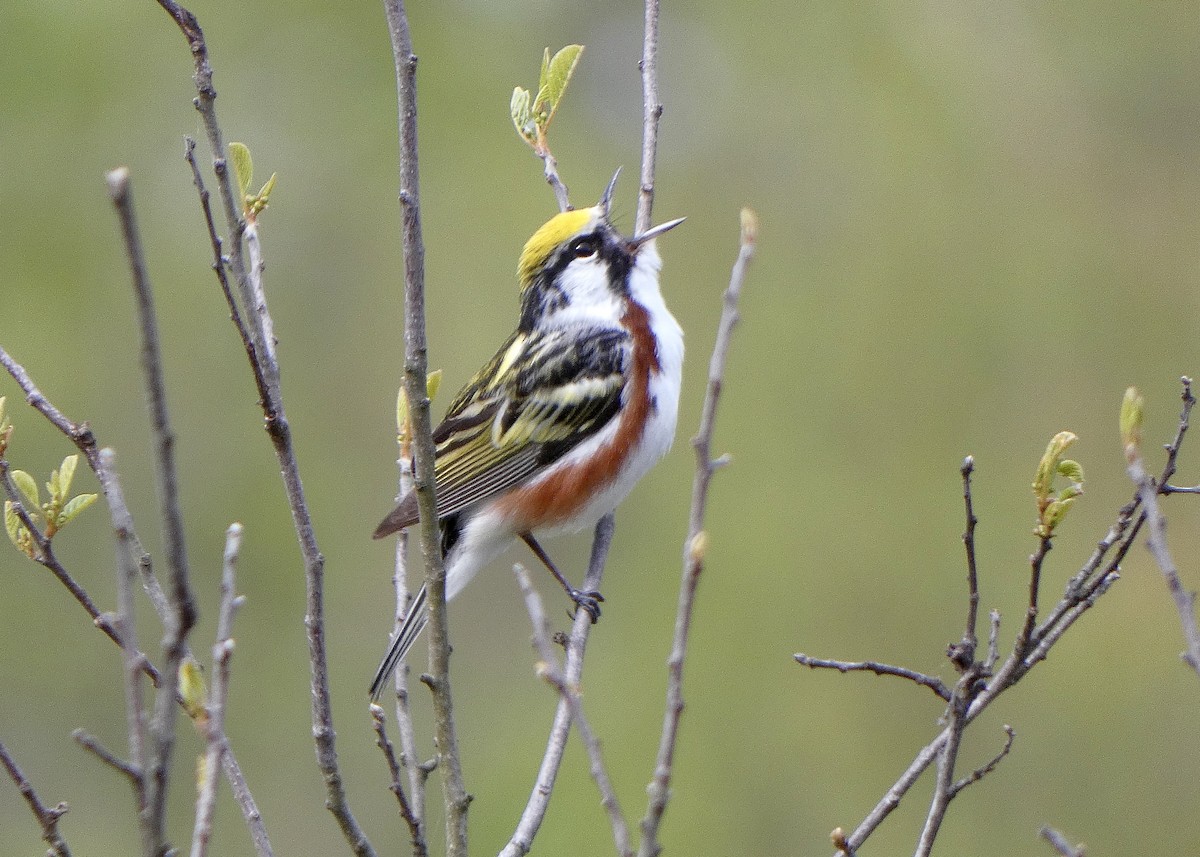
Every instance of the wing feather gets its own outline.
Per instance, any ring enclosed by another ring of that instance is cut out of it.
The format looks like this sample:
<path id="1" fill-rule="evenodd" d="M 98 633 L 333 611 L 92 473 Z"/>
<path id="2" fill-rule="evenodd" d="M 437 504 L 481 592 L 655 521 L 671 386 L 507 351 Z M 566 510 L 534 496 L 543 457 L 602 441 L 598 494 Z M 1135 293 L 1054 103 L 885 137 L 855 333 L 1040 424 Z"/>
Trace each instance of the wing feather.
<path id="1" fill-rule="evenodd" d="M 472 381 L 458 393 L 433 435 L 436 446 L 435 472 L 439 518 L 444 518 L 528 480 L 608 423 L 619 411 L 630 360 L 631 338 L 621 327 L 573 327 L 514 334 Z M 374 532 L 377 539 L 416 523 L 418 517 L 415 494 L 410 492 Z"/>

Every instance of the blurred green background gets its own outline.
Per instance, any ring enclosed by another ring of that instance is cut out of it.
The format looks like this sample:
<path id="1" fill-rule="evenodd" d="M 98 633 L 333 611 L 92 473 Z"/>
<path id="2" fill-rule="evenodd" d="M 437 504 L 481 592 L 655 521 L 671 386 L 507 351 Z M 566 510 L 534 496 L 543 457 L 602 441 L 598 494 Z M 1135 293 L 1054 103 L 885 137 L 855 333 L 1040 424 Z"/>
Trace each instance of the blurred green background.
<path id="1" fill-rule="evenodd" d="M 700 588 L 674 794 L 661 836 L 669 854 L 828 854 L 832 827 L 853 828 L 936 730 L 940 708 L 925 690 L 891 680 L 810 672 L 791 662 L 794 651 L 845 659 L 878 658 L 953 677 L 942 650 L 961 635 L 965 599 L 959 461 L 975 454 L 983 608 L 1002 610 L 1006 645 L 1019 619 L 1033 538 L 1032 471 L 1050 435 L 1071 428 L 1089 481 L 1046 565 L 1045 600 L 1052 601 L 1130 494 L 1115 430 L 1121 393 L 1135 383 L 1148 395 L 1147 448 L 1173 435 L 1181 374 L 1196 372 L 1200 87 L 1194 4 L 932 2 L 664 4 L 661 51 L 662 128 L 657 219 L 687 215 L 687 225 L 662 241 L 665 295 L 687 332 L 689 349 L 678 446 L 623 506 L 586 674 L 586 700 L 627 814 L 640 818 L 658 736 L 692 466 L 689 447 L 742 204 L 761 213 L 761 244 L 732 353 L 715 445 L 735 459 L 712 485 L 710 558 Z M 203 137 L 192 105 L 191 58 L 174 24 L 153 2 L 7 0 L 0 14 L 0 341 L 60 408 L 114 447 L 141 536 L 161 560 L 131 293 L 103 172 L 128 164 L 160 311 L 195 585 L 205 612 L 192 643 L 205 652 L 212 641 L 223 530 L 234 519 L 246 526 L 229 731 L 279 854 L 347 853 L 323 801 L 310 735 L 302 566 L 246 364 L 213 276 L 181 137 Z M 280 173 L 263 233 L 287 406 L 327 568 L 328 634 L 339 751 L 353 808 L 382 853 L 402 853 L 406 839 L 369 726 L 364 692 L 391 627 L 390 545 L 367 538 L 394 495 L 394 401 L 402 354 L 393 65 L 380 4 L 208 2 L 193 5 L 208 36 L 225 135 L 252 147 L 260 181 Z M 446 370 L 441 407 L 515 324 L 515 261 L 523 240 L 555 210 L 537 163 L 507 118 L 512 86 L 534 84 L 542 48 L 580 41 L 589 47 L 552 133 L 563 174 L 579 204 L 594 201 L 617 165 L 626 167 L 616 206 L 624 229 L 632 229 L 640 119 L 638 3 L 469 2 L 411 5 L 419 67 L 421 161 L 432 365 Z M 994 755 L 1010 722 L 1018 734 L 1011 758 L 952 805 L 937 854 L 1047 855 L 1035 832 L 1051 823 L 1098 855 L 1190 851 L 1200 839 L 1200 686 L 1179 663 L 1179 622 L 1156 569 L 1140 547 L 1131 552 L 1122 581 L 1028 679 L 967 734 L 964 771 Z M 77 726 L 124 750 L 119 658 L 57 582 L 11 550 L 0 550 L 0 734 L 47 800 L 71 802 L 62 830 L 80 854 L 133 853 L 137 836 L 126 784 L 69 740 Z M 526 617 L 503 561 L 454 604 L 455 676 L 475 853 L 494 853 L 508 838 L 535 774 L 555 698 L 533 673 Z M 611 854 L 607 823 L 574 741 L 535 854 Z M 114 605 L 113 544 L 101 506 L 56 541 L 61 558 L 108 610 Z M 11 461 L 43 479 L 70 449 L 1 377 L 18 428 Z M 862 853 L 911 853 L 931 786 L 927 776 Z M 35 825 L 13 786 L 0 782 L 0 855 L 40 854 Z M 1197 503 L 1183 496 L 1167 503 L 1173 547 L 1188 586 L 1200 586 Z M 171 828 L 177 844 L 189 837 L 196 734 L 181 720 Z M 223 796 L 215 854 L 251 854 L 242 822 Z M 589 542 L 583 535 L 550 546 L 563 567 L 579 578 Z M 1186 447 L 1180 481 L 1200 482 L 1199 456 Z M 421 692 L 421 746 L 431 752 L 429 713 Z M 561 623 L 561 594 L 542 586 Z M 141 639 L 158 638 L 147 610 Z"/>

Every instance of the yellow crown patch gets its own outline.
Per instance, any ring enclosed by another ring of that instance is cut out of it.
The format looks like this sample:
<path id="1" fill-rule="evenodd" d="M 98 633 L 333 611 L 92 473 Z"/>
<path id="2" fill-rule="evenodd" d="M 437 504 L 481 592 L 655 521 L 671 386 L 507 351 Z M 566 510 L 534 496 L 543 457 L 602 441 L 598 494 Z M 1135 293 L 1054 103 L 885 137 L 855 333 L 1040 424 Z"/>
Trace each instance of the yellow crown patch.
<path id="1" fill-rule="evenodd" d="M 528 287 L 537 271 L 543 266 L 553 250 L 575 235 L 588 231 L 604 219 L 600 206 L 590 208 L 561 212 L 553 217 L 535 232 L 525 245 L 519 259 L 518 268 L 518 277 L 522 291 Z"/>

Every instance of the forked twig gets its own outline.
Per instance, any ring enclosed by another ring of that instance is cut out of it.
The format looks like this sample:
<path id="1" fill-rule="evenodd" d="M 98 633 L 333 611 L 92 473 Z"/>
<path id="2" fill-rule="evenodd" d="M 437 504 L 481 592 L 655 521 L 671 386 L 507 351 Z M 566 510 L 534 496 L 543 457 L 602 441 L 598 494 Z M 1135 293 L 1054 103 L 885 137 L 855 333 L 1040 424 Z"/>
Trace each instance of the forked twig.
<path id="1" fill-rule="evenodd" d="M 66 814 L 69 808 L 67 804 L 61 802 L 52 808 L 42 804 L 34 788 L 2 742 L 0 742 L 0 766 L 4 767 L 10 779 L 15 783 L 38 822 L 42 830 L 42 838 L 50 847 L 52 857 L 70 857 L 69 847 L 57 828 L 59 819 Z"/>

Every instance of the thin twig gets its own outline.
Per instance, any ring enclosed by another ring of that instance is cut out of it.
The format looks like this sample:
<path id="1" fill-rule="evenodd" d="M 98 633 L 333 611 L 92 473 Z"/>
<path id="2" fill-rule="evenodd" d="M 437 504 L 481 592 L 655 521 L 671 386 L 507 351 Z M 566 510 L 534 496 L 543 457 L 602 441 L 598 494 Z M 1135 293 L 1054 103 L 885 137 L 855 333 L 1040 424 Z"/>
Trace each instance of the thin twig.
<path id="1" fill-rule="evenodd" d="M 1175 561 L 1166 542 L 1166 520 L 1158 504 L 1158 486 L 1147 472 L 1138 443 L 1131 442 L 1126 445 L 1127 472 L 1138 492 L 1147 527 L 1146 544 L 1160 571 L 1173 600 L 1183 629 L 1183 660 L 1200 677 L 1200 627 L 1196 626 L 1195 594 L 1184 589 Z M 1169 479 L 1175 468 L 1175 455 L 1178 450 L 1178 444 L 1168 446 L 1168 472 L 1164 472 L 1164 479 Z M 1183 407 L 1190 411 L 1192 394 L 1190 379 L 1183 378 Z M 1180 422 L 1183 431 L 1188 430 L 1185 412 Z"/>
<path id="2" fill-rule="evenodd" d="M 866 671 L 882 676 L 892 676 L 906 679 L 931 690 L 940 698 L 946 701 L 950 701 L 951 691 L 940 678 L 921 673 L 907 668 L 871 661 L 850 662 L 817 658 L 798 652 L 793 657 L 797 663 L 815 669 L 833 669 L 843 673 L 854 671 Z"/>
<path id="3" fill-rule="evenodd" d="M 1147 524 L 1147 546 L 1162 574 L 1179 616 L 1185 644 L 1182 658 L 1200 677 L 1200 633 L 1195 610 L 1195 595 L 1184 588 L 1166 540 L 1166 522 L 1159 505 L 1155 480 L 1147 473 L 1140 451 L 1132 444 L 1127 453 L 1128 458 L 1127 471 L 1138 490 Z"/>
<path id="4" fill-rule="evenodd" d="M 225 720 L 230 672 L 230 662 L 234 648 L 232 625 L 240 599 L 236 596 L 235 579 L 236 566 L 240 550 L 243 528 L 238 522 L 227 527 L 221 579 L 217 635 L 212 651 L 213 663 L 213 677 L 204 726 L 207 747 L 198 792 L 191 850 L 191 857 L 205 857 L 208 852 L 215 812 L 219 764 L 226 748 Z"/>
<path id="5" fill-rule="evenodd" d="M 650 230 L 655 189 L 656 161 L 659 123 L 664 109 L 658 94 L 657 63 L 659 20 L 659 0 L 644 0 L 644 15 L 643 51 L 639 66 L 641 74 L 643 95 L 643 134 L 640 179 L 635 235 Z"/>
<path id="6" fill-rule="evenodd" d="M 410 797 L 404 793 L 397 773 L 393 775 L 393 788 L 402 804 L 402 817 L 408 825 L 415 856 L 424 855 L 427 851 L 424 820 L 428 772 L 418 763 L 415 732 L 409 699 L 407 663 L 400 663 L 394 671 L 395 711 L 401 751 L 401 766 L 407 770 Z M 408 530 L 398 532 L 395 547 L 393 573 L 393 585 L 396 601 L 395 623 L 397 631 L 411 607 L 412 598 L 408 591 L 407 558 Z M 397 427 L 401 438 L 399 461 L 398 498 L 405 496 L 412 487 L 412 471 L 411 448 L 408 437 L 408 425 Z M 376 716 L 376 705 L 371 710 L 381 748 L 389 759 L 390 745 L 387 741 L 382 711 Z"/>
<path id="7" fill-rule="evenodd" d="M 150 556 L 142 547 L 115 473 L 102 464 L 99 444 L 87 423 L 73 423 L 47 399 L 22 366 L 0 347 L 0 363 L 25 393 L 27 402 L 44 417 L 82 452 L 99 481 L 118 538 L 126 542 L 128 551 L 136 558 L 143 587 L 160 621 L 164 621 L 169 607 L 166 595 L 155 576 Z M 260 855 L 269 852 L 269 840 L 259 811 L 242 773 L 232 748 L 227 747 L 222 759 L 225 773 Z M 93 622 L 121 646 L 119 629 L 109 613 L 93 617 Z M 142 653 L 137 652 L 143 670 L 158 686 L 158 674 Z M 86 610 L 87 603 L 81 601 Z"/>
<path id="8" fill-rule="evenodd" d="M 275 345 L 266 320 L 270 318 L 261 284 L 261 264 L 247 266 L 242 244 L 246 226 L 240 213 L 243 201 L 235 194 L 225 153 L 226 149 L 215 111 L 216 96 L 204 35 L 194 15 L 173 0 L 158 0 L 160 6 L 172 17 L 188 41 L 194 63 L 195 105 L 200 115 L 213 156 L 213 164 L 228 234 L 224 246 L 244 315 L 251 320 L 248 329 L 254 352 L 250 357 L 257 380 L 260 373 L 264 424 L 275 451 L 305 567 L 306 597 L 305 623 L 309 649 L 312 729 L 318 766 L 326 789 L 326 805 L 335 818 L 348 844 L 358 857 L 374 857 L 375 852 L 350 809 L 338 761 L 329 686 L 324 617 L 324 559 L 318 545 L 283 404 L 278 363 L 271 358 Z"/>
<path id="9" fill-rule="evenodd" d="M 741 216 L 740 247 L 723 300 L 723 308 L 709 365 L 708 383 L 697 434 L 692 442 L 696 457 L 688 535 L 684 547 L 684 556 L 672 649 L 668 661 L 668 680 L 663 724 L 653 777 L 647 788 L 649 799 L 641 825 L 642 837 L 639 847 L 639 857 L 655 857 L 659 853 L 658 830 L 669 798 L 674 754 L 683 707 L 683 672 L 698 580 L 704 564 L 707 542 L 704 524 L 708 493 L 712 477 L 724 461 L 712 459 L 711 449 L 716 417 L 733 330 L 738 320 L 738 303 L 748 268 L 755 252 L 758 228 L 757 216 L 748 209 L 743 209 Z"/>
<path id="10" fill-rule="evenodd" d="M 609 817 L 617 852 L 622 857 L 633 857 L 628 826 L 604 764 L 598 739 L 592 730 L 584 712 L 577 685 L 569 683 L 559 665 L 550 640 L 550 627 L 543 604 L 525 568 L 518 563 L 513 568 L 531 620 L 534 643 L 540 659 L 538 666 L 539 675 L 556 688 L 561 698 L 567 702 L 589 759 L 590 771 L 601 795 L 601 802 Z"/>
<path id="11" fill-rule="evenodd" d="M 166 388 L 154 301 L 134 212 L 128 168 L 121 167 L 107 174 L 109 194 L 117 210 L 132 276 L 142 341 L 142 366 L 153 433 L 158 494 L 170 585 L 167 590 L 171 607 L 167 614 L 163 644 L 163 665 L 160 688 L 155 700 L 146 765 L 146 812 L 138 817 L 146 826 L 148 854 L 157 854 L 166 846 L 166 800 L 177 713 L 175 698 L 178 686 L 178 669 L 186 653 L 186 639 L 196 619 L 197 611 L 190 587 L 182 517 L 174 455 L 175 440 L 166 406 Z"/>
<path id="12" fill-rule="evenodd" d="M 70 857 L 70 849 L 57 828 L 59 819 L 70 809 L 66 803 L 61 802 L 54 807 L 48 807 L 42 804 L 35 790 L 2 742 L 0 742 L 0 763 L 16 785 L 40 825 L 42 832 L 42 838 L 51 848 L 50 854 L 56 857 Z"/>
<path id="13" fill-rule="evenodd" d="M 1085 857 L 1086 850 L 1083 844 L 1076 846 L 1071 845 L 1068 839 L 1060 832 L 1047 826 L 1039 830 L 1039 835 L 1048 841 L 1058 854 L 1062 857 Z"/>
<path id="14" fill-rule="evenodd" d="M 205 185 L 195 155 L 195 141 L 190 137 L 185 137 L 185 159 L 191 169 L 194 185 L 197 189 L 202 212 L 213 253 L 213 268 L 230 312 L 230 317 L 241 340 L 254 376 L 261 401 L 267 401 L 267 387 L 250 330 L 246 325 L 230 285 L 223 253 L 223 243 L 214 223 L 210 202 L 210 195 Z"/>
<path id="15" fill-rule="evenodd" d="M 118 630 L 105 613 L 101 612 L 87 591 L 74 578 L 53 552 L 52 539 L 46 537 L 26 510 L 16 487 L 11 481 L 9 461 L 0 456 L 0 485 L 11 502 L 14 513 L 32 537 L 37 549 L 33 560 L 51 572 L 85 610 L 91 618 L 94 624 L 119 646 L 123 644 Z M 142 671 L 158 686 L 158 672 L 142 652 L 136 652 L 142 663 Z"/>
<path id="16" fill-rule="evenodd" d="M 980 595 L 979 597 L 975 541 L 975 530 L 979 520 L 974 514 L 971 488 L 971 477 L 974 470 L 974 458 L 968 455 L 963 461 L 960 470 L 962 479 L 966 524 L 962 539 L 966 554 L 967 566 L 968 600 L 964 634 L 960 642 L 949 647 L 947 653 L 951 661 L 960 672 L 966 671 L 974 661 L 978 642 L 976 629 Z"/>
<path id="17" fill-rule="evenodd" d="M 373 725 L 376 735 L 376 743 L 383 754 L 391 777 L 389 788 L 397 798 L 401 817 L 409 827 L 414 857 L 425 857 L 429 852 L 423 836 L 423 828 L 408 799 L 401 781 L 401 766 L 395 755 L 393 746 L 386 733 L 386 720 L 382 707 L 373 703 L 370 707 Z"/>
<path id="18" fill-rule="evenodd" d="M 99 760 L 130 780 L 135 789 L 139 786 L 141 779 L 141 772 L 137 767 L 119 758 L 100 743 L 98 739 L 80 729 L 72 731 L 72 738 L 84 749 L 96 756 Z"/>
<path id="19" fill-rule="evenodd" d="M 949 791 L 952 798 L 957 795 L 961 790 L 978 781 L 996 769 L 1000 762 L 1010 753 L 1015 737 L 1015 731 L 1006 723 L 1003 727 L 1006 738 L 1001 750 L 990 760 L 984 765 L 974 770 L 970 774 L 955 782 Z"/>
<path id="20" fill-rule="evenodd" d="M 957 683 L 947 708 L 946 723 L 946 739 L 938 756 L 935 786 L 924 826 L 921 832 L 915 853 L 916 857 L 928 857 L 932 849 L 950 803 L 956 794 L 954 774 L 963 733 L 966 726 L 965 716 L 974 684 L 979 678 L 979 666 L 972 664 L 964 673 Z"/>
<path id="21" fill-rule="evenodd" d="M 498 857 L 524 857 L 531 849 L 533 840 L 544 820 L 568 738 L 572 719 L 572 708 L 568 699 L 560 697 L 541 765 L 527 804 L 510 840 Z M 576 611 L 573 627 L 567 641 L 563 677 L 569 686 L 579 686 L 582 678 L 586 645 L 592 626 L 590 615 L 585 611 Z M 599 591 L 602 583 L 604 568 L 615 529 L 615 518 L 608 514 L 596 526 L 588 568 L 583 585 L 583 591 Z"/>
<path id="22" fill-rule="evenodd" d="M 416 64 L 406 11 L 402 0 L 385 0 L 384 5 L 395 63 L 399 122 L 399 176 L 404 260 L 405 330 L 405 385 L 408 395 L 413 432 L 414 483 L 420 515 L 420 542 L 425 561 L 425 582 L 428 598 L 429 685 L 432 690 L 436 736 L 446 812 L 447 852 L 450 857 L 466 857 L 468 837 L 467 812 L 470 800 L 463 779 L 454 718 L 449 673 L 450 648 L 445 603 L 445 578 L 434 494 L 434 448 L 427 386 L 428 368 L 425 323 L 424 250 L 420 219 L 417 123 Z"/>
<path id="23" fill-rule="evenodd" d="M 127 533 L 118 524 L 117 508 L 124 507 L 124 496 L 116 470 L 115 453 L 106 447 L 100 453 L 97 464 L 105 474 L 114 503 L 110 509 L 116 541 L 117 593 L 118 610 L 116 624 L 120 637 L 124 662 L 123 679 L 130 761 L 135 796 L 139 812 L 139 826 L 148 809 L 149 793 L 147 767 L 152 751 L 149 745 L 152 740 L 147 722 L 139 670 L 138 643 L 135 618 L 134 583 L 137 572 Z M 144 845 L 150 846 L 153 832 L 142 826 Z"/>

